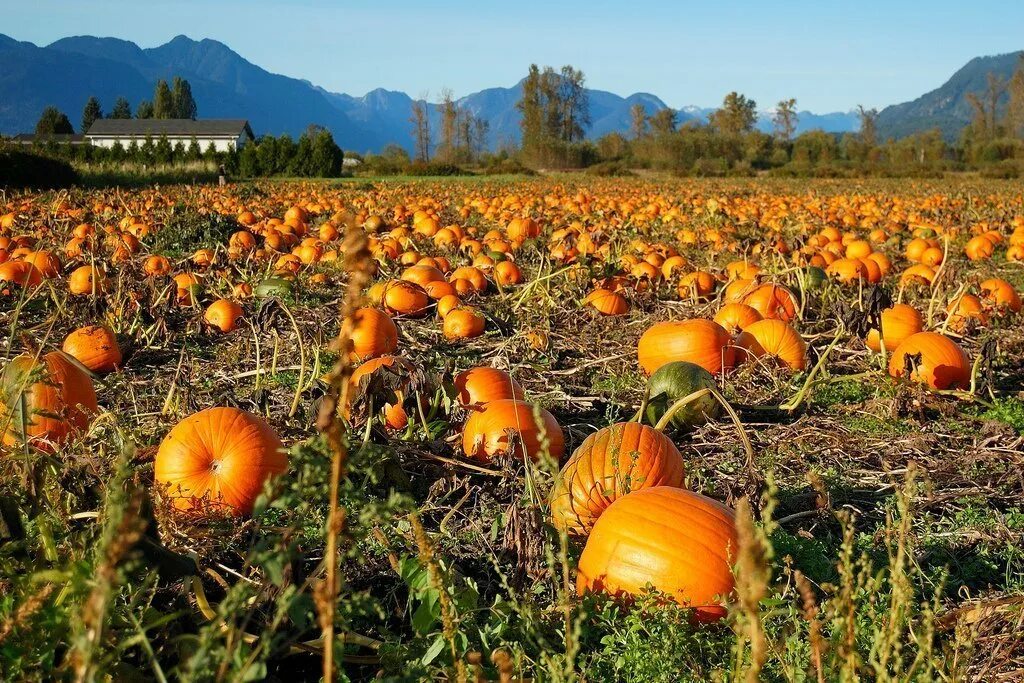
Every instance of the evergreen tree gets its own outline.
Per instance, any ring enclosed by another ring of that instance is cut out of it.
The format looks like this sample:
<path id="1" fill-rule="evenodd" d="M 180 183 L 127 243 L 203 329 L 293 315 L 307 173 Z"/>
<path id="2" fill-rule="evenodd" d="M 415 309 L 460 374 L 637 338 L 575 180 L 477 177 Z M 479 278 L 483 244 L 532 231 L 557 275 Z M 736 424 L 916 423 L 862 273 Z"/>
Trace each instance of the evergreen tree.
<path id="1" fill-rule="evenodd" d="M 36 135 L 41 135 L 74 134 L 74 129 L 67 116 L 55 107 L 49 106 L 43 110 L 34 130 Z"/>
<path id="2" fill-rule="evenodd" d="M 258 177 L 262 175 L 260 167 L 260 162 L 257 144 L 246 144 L 241 150 L 238 155 L 238 170 L 240 175 L 244 177 Z"/>
<path id="3" fill-rule="evenodd" d="M 257 143 L 245 147 L 254 147 L 258 162 L 259 174 L 262 176 L 269 176 L 276 175 L 279 171 L 277 164 L 277 141 L 273 136 L 265 135 L 260 138 Z"/>
<path id="4" fill-rule="evenodd" d="M 186 80 L 176 76 L 173 82 L 172 100 L 174 113 L 173 118 L 190 119 L 194 120 L 197 116 L 197 106 L 192 94 L 190 83 Z"/>
<path id="5" fill-rule="evenodd" d="M 335 142 L 331 133 L 326 130 L 321 130 L 313 139 L 309 167 L 310 174 L 317 177 L 337 177 L 341 174 L 343 159 L 343 152 Z"/>
<path id="6" fill-rule="evenodd" d="M 789 99 L 780 101 L 777 105 L 772 120 L 775 135 L 778 139 L 786 141 L 791 140 L 795 132 L 797 122 L 796 99 L 791 98 Z"/>
<path id="7" fill-rule="evenodd" d="M 296 149 L 290 160 L 288 167 L 288 173 L 293 176 L 302 177 L 311 177 L 314 175 L 312 167 L 312 157 L 313 145 L 311 137 L 307 132 L 300 136 Z"/>
<path id="8" fill-rule="evenodd" d="M 171 163 L 173 156 L 173 148 L 168 139 L 165 135 L 161 135 L 154 146 L 153 156 L 155 163 L 166 164 Z"/>
<path id="9" fill-rule="evenodd" d="M 756 122 L 756 102 L 734 91 L 725 96 L 722 107 L 712 114 L 709 121 L 710 125 L 719 133 L 729 136 L 736 136 L 752 130 Z"/>
<path id="10" fill-rule="evenodd" d="M 289 134 L 283 134 L 277 140 L 274 148 L 275 154 L 275 160 L 273 166 L 275 176 L 290 172 L 290 168 L 297 151 L 297 145 Z"/>
<path id="11" fill-rule="evenodd" d="M 193 137 L 189 145 L 185 158 L 189 161 L 199 161 L 202 157 L 202 151 L 197 139 Z"/>
<path id="12" fill-rule="evenodd" d="M 148 100 L 143 100 L 138 104 L 136 111 L 136 119 L 150 119 L 154 118 L 154 106 L 152 102 Z"/>
<path id="13" fill-rule="evenodd" d="M 88 100 L 84 108 L 82 118 L 82 125 L 81 129 L 83 133 L 87 132 L 94 122 L 98 119 L 103 118 L 103 113 L 98 99 L 93 95 Z"/>
<path id="14" fill-rule="evenodd" d="M 132 114 L 130 104 L 126 98 L 122 97 L 118 97 L 112 110 L 109 118 L 114 119 L 132 119 Z"/>
<path id="15" fill-rule="evenodd" d="M 111 147 L 109 151 L 109 159 L 113 162 L 121 163 L 128 157 L 128 153 L 120 141 L 116 141 Z"/>
<path id="16" fill-rule="evenodd" d="M 151 137 L 147 136 L 139 149 L 139 157 L 142 163 L 150 164 L 154 163 L 155 145 Z"/>
<path id="17" fill-rule="evenodd" d="M 159 79 L 155 87 L 153 106 L 153 118 L 160 119 L 167 119 L 174 118 L 176 113 L 173 93 L 165 80 Z"/>
<path id="18" fill-rule="evenodd" d="M 131 162 L 142 163 L 143 161 L 141 150 L 137 140 L 132 140 L 126 151 L 126 160 Z"/>

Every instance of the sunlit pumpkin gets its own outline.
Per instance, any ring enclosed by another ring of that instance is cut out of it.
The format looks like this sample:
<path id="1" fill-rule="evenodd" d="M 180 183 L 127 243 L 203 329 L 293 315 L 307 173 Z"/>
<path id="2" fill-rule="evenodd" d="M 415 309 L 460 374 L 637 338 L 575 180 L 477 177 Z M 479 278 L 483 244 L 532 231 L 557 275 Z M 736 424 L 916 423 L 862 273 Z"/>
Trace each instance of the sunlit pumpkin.
<path id="1" fill-rule="evenodd" d="M 73 330 L 65 339 L 62 346 L 63 351 L 77 360 L 88 369 L 98 374 L 104 374 L 115 371 L 122 363 L 122 354 L 115 335 L 108 327 L 100 325 L 90 325 Z"/>
<path id="2" fill-rule="evenodd" d="M 561 428 L 553 416 L 546 410 L 518 400 L 510 399 L 499 399 L 488 403 L 480 410 L 473 413 L 464 426 L 462 438 L 463 451 L 466 456 L 485 463 L 500 455 L 510 455 L 517 459 L 527 457 L 536 460 L 543 450 L 541 436 L 543 432 L 548 444 L 547 453 L 558 462 L 564 454 L 564 436 Z M 539 415 L 539 422 L 535 417 L 535 409 Z"/>
<path id="3" fill-rule="evenodd" d="M 638 343 L 638 357 L 640 365 L 644 372 L 649 375 L 666 363 L 679 360 L 692 362 L 704 368 L 713 374 L 717 374 L 732 368 L 734 363 L 734 354 L 729 333 L 720 324 L 704 319 L 692 319 L 690 320 L 658 323 L 649 328 L 641 337 Z"/>
<path id="4" fill-rule="evenodd" d="M 909 378 L 913 381 L 923 383 L 934 389 L 967 389 L 970 384 L 971 366 L 968 358 L 959 345 L 949 338 L 934 332 L 920 332 L 905 339 L 894 352 L 889 363 L 889 374 L 895 377 L 907 377 L 907 365 L 911 366 Z"/>
<path id="5" fill-rule="evenodd" d="M 739 360 L 749 360 L 761 358 L 771 358 L 793 370 L 803 370 L 806 365 L 806 344 L 800 335 L 788 324 L 780 320 L 765 319 L 751 324 L 742 331 L 736 341 L 736 347 L 743 350 L 738 354 Z"/>
<path id="6" fill-rule="evenodd" d="M 524 400 L 525 396 L 523 388 L 508 373 L 498 369 L 489 367 L 477 367 L 463 371 L 456 375 L 453 381 L 457 399 L 462 406 L 477 409 L 495 400 L 508 399 Z"/>
<path id="7" fill-rule="evenodd" d="M 0 426 L 4 426 L 3 445 L 10 447 L 25 443 L 47 450 L 59 445 L 87 428 L 90 418 L 98 412 L 97 401 L 91 378 L 63 352 L 50 352 L 38 359 L 26 353 L 9 361 L 0 375 L 0 388 L 3 392 L 0 404 Z"/>

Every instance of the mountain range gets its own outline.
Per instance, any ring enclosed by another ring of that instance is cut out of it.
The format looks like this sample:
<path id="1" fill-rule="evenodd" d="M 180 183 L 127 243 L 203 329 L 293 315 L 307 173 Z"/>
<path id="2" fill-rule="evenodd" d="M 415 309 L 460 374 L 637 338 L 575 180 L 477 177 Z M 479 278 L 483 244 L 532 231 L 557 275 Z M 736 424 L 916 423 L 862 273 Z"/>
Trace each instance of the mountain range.
<path id="1" fill-rule="evenodd" d="M 42 109 L 51 104 L 66 112 L 75 125 L 88 96 L 96 95 L 109 111 L 117 97 L 124 96 L 134 105 L 151 97 L 157 79 L 188 78 L 202 118 L 247 118 L 256 133 L 299 135 L 312 122 L 329 128 L 342 148 L 360 152 L 379 151 L 390 143 L 412 148 L 410 116 L 413 99 L 403 92 L 376 89 L 360 97 L 329 91 L 304 80 L 274 74 L 248 61 L 219 41 L 179 36 L 156 48 L 142 48 L 127 40 L 87 36 L 67 37 L 41 48 L 0 34 L 0 135 L 31 131 Z M 972 60 L 942 87 L 912 102 L 886 108 L 879 116 L 879 128 L 883 135 L 904 135 L 937 125 L 947 134 L 960 129 L 970 115 L 965 93 L 983 88 L 986 68 L 1008 76 L 1016 63 L 1016 54 Z M 492 87 L 460 98 L 457 104 L 489 122 L 489 147 L 494 148 L 519 140 L 519 116 L 515 106 L 521 94 L 521 82 L 510 87 Z M 588 93 L 592 121 L 587 133 L 592 140 L 611 132 L 628 132 L 631 106 L 641 104 L 650 115 L 669 106 L 658 97 L 647 93 L 635 93 L 626 97 L 592 88 Z M 856 131 L 860 123 L 855 111 L 821 114 L 800 111 L 797 132 L 818 129 L 836 133 Z M 679 123 L 704 122 L 714 109 L 689 106 L 676 110 Z M 771 130 L 771 112 L 758 112 L 757 128 Z M 433 131 L 438 129 L 440 114 L 437 104 L 427 105 Z"/>

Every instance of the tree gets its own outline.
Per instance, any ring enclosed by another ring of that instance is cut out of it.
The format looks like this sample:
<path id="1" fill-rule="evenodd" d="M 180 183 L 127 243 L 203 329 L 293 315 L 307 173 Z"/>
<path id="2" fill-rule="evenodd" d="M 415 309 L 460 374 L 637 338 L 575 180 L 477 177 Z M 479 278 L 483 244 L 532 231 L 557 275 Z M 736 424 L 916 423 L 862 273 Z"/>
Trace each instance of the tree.
<path id="1" fill-rule="evenodd" d="M 110 114 L 109 118 L 114 119 L 132 119 L 132 114 L 130 104 L 126 98 L 122 97 L 118 97 Z"/>
<path id="2" fill-rule="evenodd" d="M 426 100 L 427 95 L 425 92 L 419 100 L 414 101 L 412 105 L 412 114 L 410 121 L 413 125 L 414 146 L 416 154 L 416 160 L 425 163 L 429 162 L 431 142 L 430 131 Z"/>
<path id="3" fill-rule="evenodd" d="M 648 123 L 646 110 L 641 103 L 634 103 L 630 109 L 630 135 L 631 139 L 636 140 L 645 136 L 648 131 Z"/>
<path id="4" fill-rule="evenodd" d="M 175 106 L 173 94 L 165 79 L 158 80 L 155 88 L 153 104 L 153 118 L 160 119 L 167 119 L 175 117 Z"/>
<path id="5" fill-rule="evenodd" d="M 81 129 L 83 133 L 87 132 L 94 122 L 98 119 L 103 118 L 103 113 L 98 99 L 93 95 L 88 100 L 84 108 L 82 118 L 82 125 Z"/>
<path id="6" fill-rule="evenodd" d="M 335 142 L 331 133 L 323 128 L 313 139 L 308 172 L 314 177 L 338 177 L 341 173 L 344 155 L 341 149 Z"/>
<path id="7" fill-rule="evenodd" d="M 797 123 L 796 99 L 791 98 L 789 99 L 780 101 L 777 105 L 772 120 L 775 136 L 779 139 L 785 141 L 791 140 L 795 132 Z"/>
<path id="8" fill-rule="evenodd" d="M 561 140 L 569 144 L 582 140 L 591 122 L 589 111 L 589 101 L 585 88 L 585 75 L 581 70 L 575 69 L 570 65 L 564 65 L 561 70 L 559 82 L 558 98 L 561 111 Z"/>
<path id="9" fill-rule="evenodd" d="M 154 107 L 153 103 L 147 100 L 143 100 L 138 104 L 136 111 L 136 119 L 149 119 L 154 118 Z"/>
<path id="10" fill-rule="evenodd" d="M 197 115 L 197 106 L 192 94 L 190 83 L 186 80 L 176 76 L 173 82 L 172 100 L 174 113 L 172 118 L 191 119 L 195 119 Z"/>
<path id="11" fill-rule="evenodd" d="M 454 163 L 458 143 L 456 139 L 459 133 L 458 129 L 459 121 L 459 112 L 454 100 L 452 90 L 443 87 L 440 97 L 440 109 L 441 119 L 440 142 L 437 148 L 437 155 L 443 162 Z"/>
<path id="12" fill-rule="evenodd" d="M 650 119 L 651 130 L 657 135 L 669 135 L 676 132 L 677 123 L 675 110 L 668 108 L 663 108 L 654 114 Z"/>
<path id="13" fill-rule="evenodd" d="M 1024 52 L 1021 52 L 1017 67 L 1007 85 L 1009 96 L 1006 117 L 1006 126 L 1009 134 L 1015 137 L 1024 138 Z"/>
<path id="14" fill-rule="evenodd" d="M 583 139 L 587 128 L 590 124 L 589 103 L 585 87 L 584 73 L 567 64 L 557 73 L 550 67 L 545 67 L 542 72 L 536 65 L 531 65 L 527 76 L 523 83 L 523 94 L 516 106 L 521 114 L 522 147 L 524 155 L 537 162 L 543 163 L 558 157 L 557 152 L 562 151 L 562 161 L 567 163 L 571 145 Z"/>
<path id="15" fill-rule="evenodd" d="M 757 120 L 755 101 L 733 91 L 725 96 L 722 107 L 712 114 L 709 121 L 712 127 L 721 134 L 735 136 L 752 130 Z"/>
<path id="16" fill-rule="evenodd" d="M 55 107 L 49 106 L 43 110 L 34 130 L 36 135 L 55 135 L 74 134 L 74 129 L 67 116 Z"/>
<path id="17" fill-rule="evenodd" d="M 543 138 L 543 118 L 540 83 L 541 78 L 539 69 L 536 64 L 531 64 L 526 78 L 523 82 L 522 95 L 516 106 L 520 113 L 520 123 L 522 147 L 526 154 L 536 154 L 540 149 Z"/>
<path id="18" fill-rule="evenodd" d="M 859 137 L 863 144 L 868 148 L 874 148 L 877 144 L 877 130 L 876 123 L 878 114 L 877 109 L 865 109 L 862 105 L 858 105 L 858 114 L 860 122 Z"/>
<path id="19" fill-rule="evenodd" d="M 161 135 L 155 143 L 153 151 L 153 158 L 156 163 L 165 164 L 172 162 L 173 152 L 173 148 L 168 139 L 165 135 Z"/>

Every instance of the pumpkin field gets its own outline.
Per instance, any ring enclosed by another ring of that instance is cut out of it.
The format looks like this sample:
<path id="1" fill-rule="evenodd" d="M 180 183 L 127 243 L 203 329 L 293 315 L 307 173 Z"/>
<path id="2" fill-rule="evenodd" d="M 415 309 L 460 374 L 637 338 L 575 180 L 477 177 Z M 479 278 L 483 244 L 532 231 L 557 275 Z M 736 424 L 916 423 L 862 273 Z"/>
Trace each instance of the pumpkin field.
<path id="1" fill-rule="evenodd" d="M 483 680 L 507 681 L 1008 681 L 1024 679 L 1024 203 L 1019 184 L 995 180 L 842 180 L 610 178 L 557 174 L 543 177 L 305 181 L 0 193 L 0 433 L 0 680 L 151 681 Z"/>

